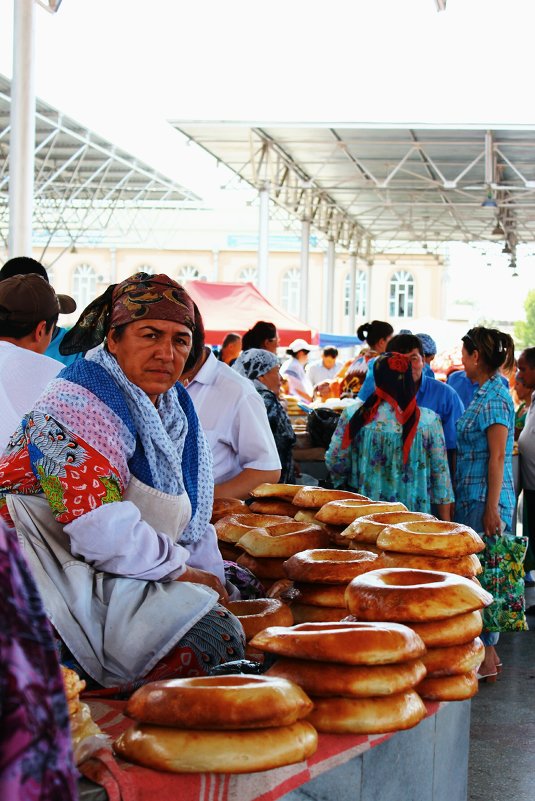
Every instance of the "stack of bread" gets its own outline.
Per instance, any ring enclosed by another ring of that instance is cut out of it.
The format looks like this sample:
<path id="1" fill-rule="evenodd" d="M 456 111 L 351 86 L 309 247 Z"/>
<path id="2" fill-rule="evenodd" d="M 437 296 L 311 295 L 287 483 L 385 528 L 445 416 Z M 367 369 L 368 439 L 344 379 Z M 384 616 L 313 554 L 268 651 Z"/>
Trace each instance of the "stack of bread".
<path id="1" fill-rule="evenodd" d="M 377 554 L 365 550 L 361 551 L 326 548 L 304 550 L 290 557 L 284 564 L 285 575 L 293 582 L 292 588 L 282 595 L 290 602 L 291 610 L 296 623 L 319 621 L 338 621 L 347 616 L 348 612 L 345 606 L 345 590 L 351 580 L 362 573 L 374 569 L 377 558 Z"/>
<path id="2" fill-rule="evenodd" d="M 407 511 L 406 507 L 403 503 L 375 501 L 363 496 L 350 497 L 327 501 L 318 511 L 315 516 L 316 521 L 328 526 L 337 533 L 332 538 L 338 547 L 348 547 L 348 538 L 344 534 L 350 524 L 362 517 L 375 513 Z M 375 546 L 371 545 L 367 550 L 375 550 Z"/>
<path id="3" fill-rule="evenodd" d="M 339 535 L 345 526 L 338 523 L 322 521 L 316 516 L 323 506 L 334 501 L 352 500 L 366 503 L 370 500 L 365 496 L 348 491 L 310 486 L 303 486 L 293 499 L 293 506 L 298 508 L 294 514 L 296 520 L 321 524 L 328 533 L 333 544 L 337 547 L 346 547 L 345 543 L 339 543 Z"/>
<path id="4" fill-rule="evenodd" d="M 80 700 L 80 693 L 86 688 L 86 682 L 73 670 L 61 665 L 61 670 L 68 709 L 74 760 L 77 765 L 82 762 L 98 749 L 108 744 L 108 738 L 93 720 L 89 706 Z"/>
<path id="5" fill-rule="evenodd" d="M 249 493 L 254 500 L 249 506 L 250 511 L 256 513 L 274 515 L 284 515 L 293 517 L 296 510 L 292 502 L 294 497 L 302 486 L 294 484 L 282 484 L 262 483 Z"/>
<path id="6" fill-rule="evenodd" d="M 484 542 L 472 528 L 455 523 L 433 519 L 421 519 L 400 521 L 384 527 L 378 534 L 376 545 L 382 550 L 379 567 L 401 567 L 454 573 L 467 577 L 477 576 L 482 570 L 481 564 L 476 554 L 485 548 Z"/>
<path id="7" fill-rule="evenodd" d="M 307 759 L 317 749 L 317 732 L 311 724 L 303 720 L 312 710 L 312 702 L 301 688 L 287 680 L 274 677 L 246 675 L 225 675 L 153 682 L 142 687 L 131 696 L 124 711 L 136 721 L 112 744 L 119 757 L 152 769 L 181 773 L 205 772 L 228 773 L 246 773 L 272 769 Z"/>
<path id="8" fill-rule="evenodd" d="M 361 575 L 349 583 L 345 594 L 346 605 L 354 621 L 394 621 L 410 627 L 421 637 L 427 649 L 422 659 L 427 669 L 427 675 L 415 688 L 422 698 L 441 701 L 463 700 L 472 697 L 479 689 L 476 672 L 484 657 L 484 647 L 478 636 L 483 628 L 480 610 L 492 603 L 493 597 L 482 588 L 476 580 L 451 573 L 427 570 L 396 568 L 381 568 Z"/>
<path id="9" fill-rule="evenodd" d="M 346 543 L 348 548 L 358 550 L 372 548 L 378 553 L 377 539 L 382 530 L 388 526 L 404 522 L 410 522 L 420 520 L 436 520 L 437 518 L 430 514 L 403 510 L 400 511 L 375 512 L 358 517 L 340 532 L 340 540 Z"/>
<path id="10" fill-rule="evenodd" d="M 278 656 L 277 660 L 267 672 L 267 676 L 290 680 L 300 685 L 313 700 L 314 706 L 307 719 L 319 732 L 367 734 L 397 731 L 413 727 L 426 715 L 426 708 L 413 687 L 425 676 L 426 671 L 421 659 L 426 649 L 420 637 L 407 626 L 391 623 L 338 622 L 334 623 L 310 623 L 297 625 L 291 628 L 273 627 L 262 631 L 253 638 L 252 644 L 257 648 Z"/>

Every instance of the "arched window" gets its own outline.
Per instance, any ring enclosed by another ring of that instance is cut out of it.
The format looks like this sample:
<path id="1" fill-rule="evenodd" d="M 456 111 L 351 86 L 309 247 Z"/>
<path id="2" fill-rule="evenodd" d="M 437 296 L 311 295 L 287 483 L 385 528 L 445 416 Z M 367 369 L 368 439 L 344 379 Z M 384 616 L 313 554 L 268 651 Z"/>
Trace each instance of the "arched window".
<path id="1" fill-rule="evenodd" d="M 367 276 L 364 271 L 360 270 L 356 272 L 355 289 L 355 313 L 357 318 L 366 317 L 367 311 Z M 344 284 L 344 316 L 349 317 L 351 307 L 350 300 L 350 275 L 348 274 L 345 279 Z"/>
<path id="2" fill-rule="evenodd" d="M 179 283 L 192 280 L 198 280 L 201 278 L 199 270 L 192 265 L 186 265 L 178 269 L 178 274 L 177 279 Z"/>
<path id="3" fill-rule="evenodd" d="M 414 316 L 414 278 L 408 271 L 398 271 L 392 277 L 390 281 L 389 308 L 389 317 L 409 318 Z"/>
<path id="4" fill-rule="evenodd" d="M 73 278 L 73 294 L 76 301 L 78 310 L 81 311 L 97 296 L 97 275 L 94 269 L 88 264 L 80 264 L 74 269 Z"/>
<path id="5" fill-rule="evenodd" d="M 137 272 L 141 272 L 145 273 L 149 275 L 155 275 L 156 273 L 156 268 L 148 264 L 141 264 L 137 270 Z"/>
<path id="6" fill-rule="evenodd" d="M 253 266 L 243 268 L 240 272 L 239 277 L 239 281 L 246 282 L 250 282 L 255 284 L 257 280 L 257 268 Z"/>
<path id="7" fill-rule="evenodd" d="M 298 316 L 300 308 L 300 298 L 301 276 L 299 269 L 293 268 L 286 272 L 282 280 L 282 305 L 289 313 Z"/>

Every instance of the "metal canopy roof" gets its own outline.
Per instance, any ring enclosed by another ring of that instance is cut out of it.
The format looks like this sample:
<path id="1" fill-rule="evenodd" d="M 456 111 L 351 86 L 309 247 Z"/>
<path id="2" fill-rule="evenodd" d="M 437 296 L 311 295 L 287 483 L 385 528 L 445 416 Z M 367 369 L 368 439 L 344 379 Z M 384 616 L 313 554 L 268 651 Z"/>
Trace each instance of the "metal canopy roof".
<path id="1" fill-rule="evenodd" d="M 33 237 L 46 241 L 55 238 L 73 242 L 84 238 L 85 233 L 102 235 L 106 228 L 127 234 L 134 225 L 139 235 L 141 227 L 155 225 L 154 211 L 161 211 L 198 205 L 199 198 L 185 188 L 45 103 L 37 99 L 36 127 Z M 0 75 L 0 236 L 7 242 L 8 217 L 9 161 L 11 82 Z M 152 211 L 151 220 L 142 215 L 147 210 Z"/>
<path id="2" fill-rule="evenodd" d="M 231 168 L 240 177 L 258 189 L 269 185 L 272 200 L 301 219 L 309 219 L 315 228 L 343 247 L 360 253 L 386 247 L 393 242 L 420 242 L 506 240 L 514 256 L 517 243 L 535 240 L 535 129 L 492 130 L 432 128 L 306 125 L 253 126 L 236 124 L 171 121 L 174 126 Z"/>

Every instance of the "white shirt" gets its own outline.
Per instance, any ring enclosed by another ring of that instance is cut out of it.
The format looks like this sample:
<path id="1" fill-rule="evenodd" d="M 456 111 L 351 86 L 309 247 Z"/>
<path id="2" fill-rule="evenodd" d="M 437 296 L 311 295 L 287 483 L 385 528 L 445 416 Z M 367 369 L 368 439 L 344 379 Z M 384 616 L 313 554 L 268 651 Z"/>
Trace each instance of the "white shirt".
<path id="1" fill-rule="evenodd" d="M 535 490 L 535 393 L 533 393 L 531 402 L 525 422 L 525 424 L 518 438 L 518 446 L 520 457 L 520 467 L 522 486 L 528 490 Z"/>
<path id="2" fill-rule="evenodd" d="M 294 396 L 304 401 L 299 392 L 302 392 L 312 397 L 313 391 L 313 387 L 310 379 L 306 373 L 301 363 L 294 357 L 290 357 L 281 367 L 281 374 L 288 382 L 289 394 Z"/>
<path id="3" fill-rule="evenodd" d="M 325 367 L 322 360 L 314 362 L 305 370 L 313 386 L 315 386 L 323 381 L 334 378 L 337 374 L 342 366 L 342 362 L 336 360 L 332 368 Z"/>
<path id="4" fill-rule="evenodd" d="M 268 420 L 264 402 L 251 381 L 245 378 L 210 353 L 205 363 L 186 388 L 191 398 L 213 454 L 215 483 L 220 484 L 234 477 L 247 468 L 261 470 L 280 470 L 281 464 Z"/>
<path id="5" fill-rule="evenodd" d="M 9 441 L 10 437 L 18 427 L 24 415 L 32 410 L 34 403 L 47 385 L 65 366 L 59 361 L 0 339 L 0 453 L 4 451 Z"/>

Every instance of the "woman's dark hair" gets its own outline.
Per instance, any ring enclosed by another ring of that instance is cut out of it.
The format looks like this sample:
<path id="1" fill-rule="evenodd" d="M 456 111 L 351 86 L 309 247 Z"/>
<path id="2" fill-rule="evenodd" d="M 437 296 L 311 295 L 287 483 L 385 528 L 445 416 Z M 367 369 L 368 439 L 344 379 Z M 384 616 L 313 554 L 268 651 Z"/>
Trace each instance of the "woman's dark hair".
<path id="1" fill-rule="evenodd" d="M 514 343 L 511 336 L 496 329 L 492 329 L 480 326 L 470 329 L 462 339 L 463 344 L 470 355 L 477 349 L 480 358 L 489 369 L 495 371 L 502 367 L 506 370 L 511 370 L 514 365 Z"/>
<path id="2" fill-rule="evenodd" d="M 362 324 L 357 330 L 357 335 L 361 340 L 365 340 L 372 349 L 378 341 L 392 335 L 394 330 L 392 326 L 388 322 L 375 320 L 373 321 Z"/>
<path id="3" fill-rule="evenodd" d="M 245 351 L 251 348 L 262 348 L 266 340 L 273 340 L 277 338 L 277 331 L 276 327 L 273 323 L 264 321 L 257 321 L 253 327 L 246 331 L 242 338 L 242 350 Z"/>
<path id="4" fill-rule="evenodd" d="M 416 349 L 424 359 L 424 354 L 422 342 L 418 336 L 411 334 L 398 334 L 390 339 L 388 343 L 388 351 L 406 354 Z"/>

